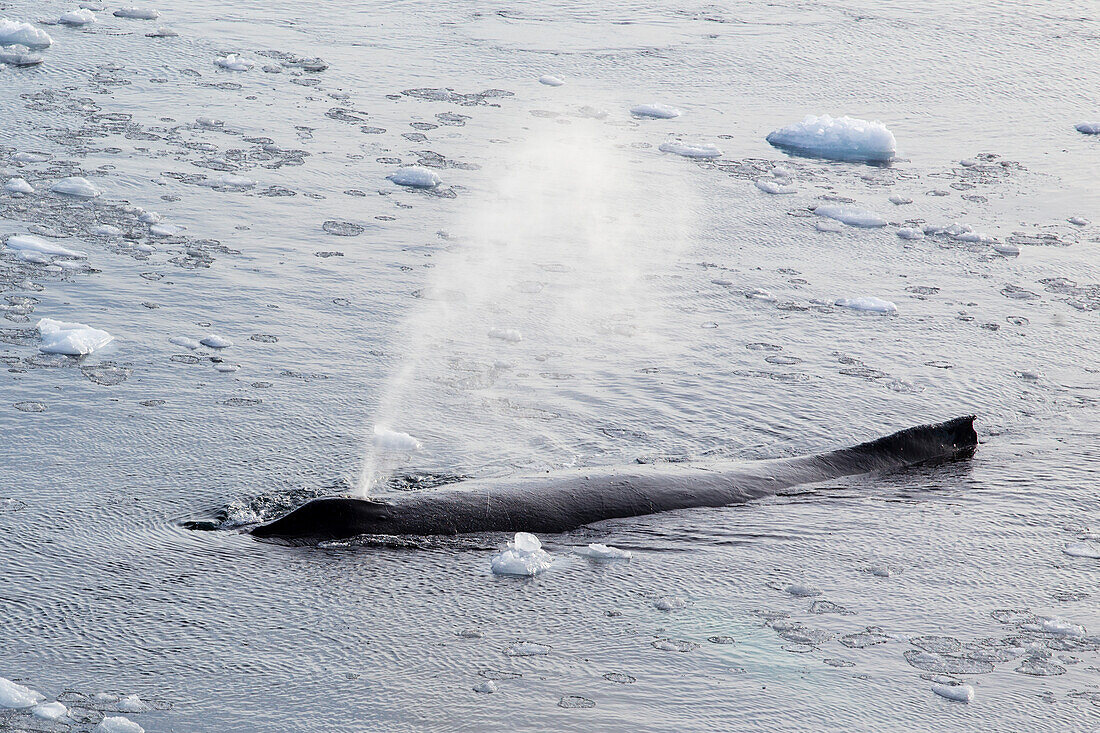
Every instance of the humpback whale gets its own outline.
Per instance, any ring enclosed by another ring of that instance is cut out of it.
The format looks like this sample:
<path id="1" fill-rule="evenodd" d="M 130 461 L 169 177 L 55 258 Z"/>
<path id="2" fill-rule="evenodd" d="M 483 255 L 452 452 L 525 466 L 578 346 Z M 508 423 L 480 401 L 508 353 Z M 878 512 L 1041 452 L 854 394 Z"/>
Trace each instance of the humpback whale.
<path id="1" fill-rule="evenodd" d="M 580 468 L 512 478 L 474 479 L 428 490 L 381 499 L 339 496 L 314 499 L 280 518 L 252 529 L 253 536 L 303 544 L 351 538 L 360 535 L 450 535 L 496 531 L 559 533 L 604 520 L 696 507 L 717 507 L 748 502 L 797 485 L 875 471 L 891 471 L 922 462 L 970 457 L 978 444 L 971 415 L 936 424 L 914 427 L 855 446 L 808 456 L 747 462 L 717 461 L 702 463 L 645 464 L 610 468 Z"/>

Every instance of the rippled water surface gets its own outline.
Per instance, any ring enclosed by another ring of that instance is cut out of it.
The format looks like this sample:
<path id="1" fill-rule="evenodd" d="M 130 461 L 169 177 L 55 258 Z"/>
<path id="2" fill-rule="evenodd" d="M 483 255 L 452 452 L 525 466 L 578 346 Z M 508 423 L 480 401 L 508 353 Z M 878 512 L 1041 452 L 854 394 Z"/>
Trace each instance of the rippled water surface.
<path id="1" fill-rule="evenodd" d="M 137 694 L 154 709 L 129 716 L 151 731 L 697 730 L 1094 731 L 1100 719 L 1100 519 L 1096 489 L 1100 224 L 1099 141 L 1073 127 L 1099 118 L 1096 8 L 1027 4 L 633 3 L 194 3 L 165 5 L 155 22 L 113 17 L 110 7 L 85 29 L 42 25 L 55 40 L 40 67 L 0 67 L 0 168 L 37 189 L 27 196 L 0 191 L 0 235 L 33 234 L 89 255 L 72 271 L 1 254 L 0 501 L 0 674 L 69 704 L 75 723 L 45 723 L 20 712 L 0 712 L 4 730 L 89 730 L 119 705 L 96 693 Z M 438 478 L 501 476 L 555 468 L 720 457 L 764 459 L 839 447 L 911 425 L 975 413 L 982 443 L 973 461 L 829 483 L 749 505 L 618 520 L 541 540 L 556 560 L 547 573 L 528 580 L 492 576 L 488 562 L 506 536 L 373 541 L 305 549 L 258 542 L 239 530 L 319 494 L 348 492 L 381 475 L 372 491 L 431 490 Z M 898 137 L 898 160 L 884 167 L 784 156 L 763 137 L 811 112 L 883 120 Z M 116 341 L 82 360 L 38 353 L 38 318 L 78 321 L 111 332 Z M 820 231 L 813 206 L 843 202 L 880 213 L 888 226 Z M 994 244 L 940 234 L 906 242 L 897 228 L 956 222 L 988 235 Z M 397 187 L 385 177 L 413 163 L 433 168 L 443 183 L 429 192 Z M 0 17 L 53 22 L 69 4 L 2 2 Z M 671 136 L 718 145 L 723 156 L 698 162 L 657 150 Z M 377 451 L 368 440 L 376 423 L 417 437 L 421 451 Z M 84 176 L 103 192 L 91 201 L 48 192 L 64 176 Z M 835 307 L 834 300 L 864 295 L 895 302 L 893 317 Z M 594 562 L 574 552 L 592 541 L 632 550 L 630 561 Z M 673 120 L 634 119 L 629 107 L 656 101 L 684 110 Z M 966 681 L 976 690 L 968 705 L 935 696 L 932 683 Z M 770 196 L 753 184 L 785 167 L 797 192 Z M 226 337 L 232 347 L 190 349 L 168 339 Z M 242 73 L 214 65 L 229 52 L 256 62 Z M 164 216 L 158 234 L 135 207 Z M 315 56 L 328 68 L 310 72 L 299 61 Z M 147 37 L 163 25 L 179 36 Z"/>

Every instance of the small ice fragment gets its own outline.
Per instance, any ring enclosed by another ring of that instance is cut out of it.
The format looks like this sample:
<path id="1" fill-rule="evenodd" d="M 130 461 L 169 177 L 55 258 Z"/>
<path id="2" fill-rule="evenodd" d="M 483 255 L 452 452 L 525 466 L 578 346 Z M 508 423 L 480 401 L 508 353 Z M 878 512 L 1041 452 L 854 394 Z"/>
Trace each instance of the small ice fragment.
<path id="1" fill-rule="evenodd" d="M 216 58 L 215 63 L 217 66 L 233 71 L 247 71 L 254 67 L 255 62 L 251 60 L 242 58 L 235 54 L 227 54 L 226 56 Z"/>
<path id="2" fill-rule="evenodd" d="M 48 255 L 75 258 L 84 258 L 88 255 L 84 252 L 73 250 L 63 246 L 49 242 L 33 235 L 12 235 L 4 242 L 9 249 L 19 251 L 33 251 Z"/>
<path id="3" fill-rule="evenodd" d="M 535 575 L 548 569 L 552 563 L 549 553 L 541 549 L 541 542 L 533 534 L 522 532 L 515 533 L 514 541 L 508 543 L 508 547 L 492 557 L 490 562 L 492 571 L 496 575 L 519 576 L 526 577 Z"/>
<path id="4" fill-rule="evenodd" d="M 57 702 L 45 703 L 34 706 L 31 710 L 32 715 L 43 720 L 55 721 L 59 720 L 67 715 L 69 711 L 63 703 Z"/>
<path id="5" fill-rule="evenodd" d="M 55 183 L 50 190 L 56 193 L 85 198 L 92 198 L 100 196 L 101 192 L 96 186 L 83 177 L 74 176 L 63 179 Z"/>
<path id="6" fill-rule="evenodd" d="M 13 193 L 30 194 L 34 192 L 34 188 L 23 178 L 9 178 L 4 185 L 4 189 Z"/>
<path id="7" fill-rule="evenodd" d="M 954 701 L 968 703 L 974 698 L 974 688 L 968 684 L 951 685 L 936 683 L 932 685 L 932 691 L 939 696 Z"/>
<path id="8" fill-rule="evenodd" d="M 229 339 L 215 334 L 210 334 L 200 340 L 200 344 L 211 348 L 220 349 L 224 349 L 233 346 L 233 342 Z"/>
<path id="9" fill-rule="evenodd" d="M 1074 557 L 1100 559 L 1100 546 L 1093 543 L 1083 541 L 1077 542 L 1066 543 L 1063 548 L 1063 552 L 1067 555 Z"/>
<path id="10" fill-rule="evenodd" d="M 631 559 L 632 555 L 630 551 L 624 550 L 599 543 L 591 543 L 585 548 L 578 549 L 577 553 L 594 560 Z"/>
<path id="11" fill-rule="evenodd" d="M 221 373 L 232 373 L 238 371 L 240 368 L 240 366 L 235 364 L 219 363 L 215 363 L 214 366 L 215 370 Z"/>
<path id="12" fill-rule="evenodd" d="M 390 430 L 377 424 L 374 428 L 374 442 L 376 446 L 384 450 L 411 452 L 420 450 L 423 446 L 419 441 L 409 434 Z"/>
<path id="13" fill-rule="evenodd" d="M 155 38 L 169 38 L 176 37 L 180 34 L 174 30 L 165 26 L 161 26 L 154 31 L 146 34 L 146 37 Z"/>
<path id="14" fill-rule="evenodd" d="M 157 236 L 174 236 L 184 229 L 182 226 L 165 223 L 159 223 L 150 226 L 149 230 L 150 234 Z"/>
<path id="15" fill-rule="evenodd" d="M 489 694 L 497 692 L 498 687 L 495 681 L 491 680 L 485 680 L 473 686 L 472 690 L 479 693 Z"/>
<path id="16" fill-rule="evenodd" d="M 659 119 L 670 119 L 678 117 L 682 115 L 682 111 L 669 105 L 661 103 L 652 103 L 637 105 L 630 109 L 631 114 L 637 117 Z"/>
<path id="17" fill-rule="evenodd" d="M 994 251 L 1005 256 L 1014 256 L 1019 255 L 1021 251 L 1018 245 L 1007 242 L 995 242 L 993 246 Z"/>
<path id="18" fill-rule="evenodd" d="M 139 713 L 151 711 L 152 706 L 144 701 L 136 694 L 131 694 L 121 699 L 117 704 L 118 709 L 123 712 L 134 713 Z"/>
<path id="19" fill-rule="evenodd" d="M 1083 122 L 1076 125 L 1076 130 L 1084 134 L 1096 135 L 1100 133 L 1100 122 Z"/>
<path id="20" fill-rule="evenodd" d="M 1040 632 L 1059 636 L 1078 637 L 1084 637 L 1088 631 L 1082 626 L 1057 617 L 1038 617 L 1034 623 L 1025 623 L 1020 625 L 1024 630 Z"/>
<path id="21" fill-rule="evenodd" d="M 893 134 L 879 121 L 872 122 L 849 117 L 832 118 L 828 115 L 816 116 L 808 115 L 803 121 L 770 133 L 765 140 L 774 146 L 785 148 L 797 153 L 830 159 L 865 161 L 885 161 L 893 158 L 896 150 L 896 141 Z"/>
<path id="22" fill-rule="evenodd" d="M 36 325 L 42 338 L 42 343 L 39 348 L 40 352 L 73 355 L 87 355 L 109 343 L 114 339 L 109 333 L 80 323 L 64 322 L 43 318 Z"/>
<path id="23" fill-rule="evenodd" d="M 687 600 L 678 596 L 666 596 L 658 599 L 653 605 L 659 610 L 668 611 L 683 609 L 687 606 Z"/>
<path id="24" fill-rule="evenodd" d="M 441 185 L 441 178 L 432 170 L 422 166 L 409 166 L 400 168 L 389 176 L 387 178 L 397 185 L 418 188 L 433 188 Z"/>
<path id="25" fill-rule="evenodd" d="M 45 32 L 28 23 L 15 21 L 0 17 L 0 46 L 8 46 L 21 45 L 31 49 L 47 48 L 53 44 L 52 38 Z"/>
<path id="26" fill-rule="evenodd" d="M 223 187 L 241 190 L 252 188 L 256 185 L 256 181 L 243 176 L 228 174 L 219 175 L 215 181 L 215 185 Z"/>
<path id="27" fill-rule="evenodd" d="M 19 152 L 12 155 L 11 160 L 18 163 L 36 163 L 45 162 L 51 158 L 48 154 L 43 153 L 25 152 Z"/>
<path id="28" fill-rule="evenodd" d="M 144 729 L 138 724 L 122 716 L 115 716 L 111 717 L 105 717 L 96 728 L 97 733 L 144 733 Z"/>
<path id="29" fill-rule="evenodd" d="M 889 566 L 882 564 L 876 564 L 867 569 L 869 573 L 876 577 L 885 578 L 889 577 L 893 574 Z"/>
<path id="30" fill-rule="evenodd" d="M 815 228 L 821 232 L 842 232 L 844 229 L 844 225 L 837 221 L 830 219 L 820 219 L 815 222 Z"/>
<path id="31" fill-rule="evenodd" d="M 144 212 L 138 217 L 140 222 L 145 223 L 154 224 L 160 222 L 163 217 L 159 213 L 146 211 Z"/>
<path id="32" fill-rule="evenodd" d="M 16 253 L 16 257 L 21 261 L 39 264 L 50 264 L 50 257 L 40 252 L 28 250 L 21 250 Z"/>
<path id="33" fill-rule="evenodd" d="M 131 7 L 117 10 L 113 13 L 114 16 L 122 18 L 145 20 L 154 20 L 158 18 L 160 14 L 158 10 L 146 8 Z"/>
<path id="34" fill-rule="evenodd" d="M 522 341 L 522 335 L 518 330 L 512 329 L 507 329 L 493 328 L 489 330 L 488 335 L 491 338 L 502 340 L 514 343 Z"/>
<path id="35" fill-rule="evenodd" d="M 0 677 L 0 708 L 16 709 L 29 707 L 41 701 L 44 697 L 36 691 L 7 679 Z"/>
<path id="36" fill-rule="evenodd" d="M 774 177 L 779 178 L 791 178 L 794 174 L 792 170 L 783 166 L 775 165 L 771 172 Z"/>
<path id="37" fill-rule="evenodd" d="M 1068 219 L 1068 222 L 1077 226 L 1087 226 L 1090 222 L 1089 220 L 1083 217 L 1079 216 L 1073 216 Z"/>
<path id="38" fill-rule="evenodd" d="M 6 64 L 17 67 L 25 67 L 34 66 L 43 63 L 44 58 L 41 54 L 33 53 L 26 46 L 20 45 L 13 45 L 6 47 L 0 47 L 0 64 Z"/>
<path id="39" fill-rule="evenodd" d="M 556 76 L 548 75 L 543 75 L 538 78 L 539 83 L 549 86 L 556 87 L 564 85 L 565 82 Z"/>
<path id="40" fill-rule="evenodd" d="M 61 15 L 58 22 L 61 24 L 73 26 L 82 26 L 94 23 L 96 19 L 94 13 L 90 10 L 81 8 L 76 10 L 69 11 Z"/>
<path id="41" fill-rule="evenodd" d="M 705 143 L 685 143 L 679 140 L 668 140 L 659 146 L 659 151 L 671 153 L 685 157 L 707 159 L 721 157 L 722 151 L 713 144 Z"/>
<path id="42" fill-rule="evenodd" d="M 793 596 L 800 597 L 810 597 L 819 596 L 823 593 L 820 589 L 808 585 L 795 583 L 786 586 L 783 590 Z"/>
<path id="43" fill-rule="evenodd" d="M 837 299 L 833 304 L 837 306 L 856 310 L 880 313 L 892 315 L 897 313 L 897 306 L 892 302 L 875 297 L 869 297 L 845 298 Z"/>
<path id="44" fill-rule="evenodd" d="M 122 230 L 117 227 L 110 225 L 99 225 L 91 232 L 95 235 L 102 236 L 118 236 L 122 234 Z"/>
<path id="45" fill-rule="evenodd" d="M 910 204 L 914 201 L 910 198 L 898 195 L 894 194 L 896 195 L 892 195 L 888 198 L 889 202 L 890 202 L 896 205 L 905 205 Z"/>
<path id="46" fill-rule="evenodd" d="M 871 211 L 851 206 L 837 205 L 816 206 L 814 213 L 819 216 L 830 218 L 851 226 L 871 228 L 884 226 L 889 222 L 885 219 Z"/>
<path id="47" fill-rule="evenodd" d="M 776 297 L 767 290 L 762 288 L 756 288 L 749 292 L 744 296 L 749 299 L 758 300 L 768 302 L 776 302 Z"/>
<path id="48" fill-rule="evenodd" d="M 201 345 L 199 341 L 191 338 L 180 336 L 168 338 L 169 342 L 175 345 L 192 350 L 199 348 Z"/>
<path id="49" fill-rule="evenodd" d="M 754 184 L 758 189 L 766 193 L 776 195 L 789 194 L 793 194 L 797 192 L 796 188 L 781 181 L 764 179 L 757 179 Z"/>
<path id="50" fill-rule="evenodd" d="M 924 234 L 921 229 L 913 227 L 901 227 L 896 233 L 898 237 L 907 240 L 915 240 L 924 238 Z"/>

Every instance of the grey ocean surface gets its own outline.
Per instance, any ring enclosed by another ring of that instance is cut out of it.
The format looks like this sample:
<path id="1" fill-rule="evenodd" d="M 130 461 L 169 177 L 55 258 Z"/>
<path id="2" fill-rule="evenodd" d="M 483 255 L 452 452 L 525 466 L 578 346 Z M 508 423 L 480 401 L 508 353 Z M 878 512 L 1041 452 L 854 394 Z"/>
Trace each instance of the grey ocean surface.
<path id="1" fill-rule="evenodd" d="M 1098 118 L 1100 16 L 1094 3 L 999 2 L 489 3 L 455 1 L 367 3 L 191 0 L 162 6 L 156 22 L 113 17 L 111 5 L 88 28 L 45 27 L 55 40 L 40 68 L 0 67 L 0 167 L 38 189 L 25 197 L 0 191 L 0 235 L 36 233 L 88 254 L 86 268 L 62 273 L 3 254 L 0 403 L 0 674 L 70 704 L 88 731 L 112 705 L 95 693 L 138 694 L 157 708 L 131 717 L 149 731 L 1094 731 L 1100 727 L 1100 558 L 1084 556 L 1100 544 L 1097 253 L 1100 223 L 1099 140 L 1073 128 Z M 759 459 L 832 449 L 916 424 L 976 413 L 982 443 L 973 461 L 830 483 L 758 503 L 614 521 L 542 540 L 556 564 L 533 580 L 492 576 L 488 560 L 507 536 L 296 547 L 258 542 L 238 529 L 317 495 L 352 490 L 363 474 L 393 476 L 376 494 L 447 476 L 502 476 L 573 466 L 719 457 Z M 883 121 L 897 137 L 899 159 L 887 167 L 787 157 L 764 142 L 769 131 L 822 112 Z M 39 354 L 35 323 L 42 317 L 83 322 L 114 334 L 114 343 L 80 361 Z M 890 220 L 884 228 L 818 231 L 812 206 L 849 200 Z M 1016 258 L 943 234 L 905 242 L 895 232 L 904 225 L 963 223 L 1021 250 Z M 396 187 L 385 176 L 417 162 L 435 168 L 443 184 L 430 193 Z M 658 151 L 670 135 L 719 145 L 723 157 L 699 162 Z M 6 1 L 0 17 L 55 20 L 72 3 Z M 406 454 L 371 449 L 375 424 L 416 436 L 423 449 Z M 91 202 L 48 192 L 56 179 L 84 175 L 104 192 Z M 833 307 L 835 299 L 873 295 L 898 304 L 894 317 Z M 596 563 L 573 553 L 591 541 L 632 550 L 630 562 Z M 963 705 L 932 694 L 944 676 L 974 685 L 974 701 Z M 71 726 L 4 712 L 0 730 L 64 730 Z M 781 165 L 798 191 L 772 197 L 753 185 Z M 674 120 L 633 119 L 630 107 L 657 101 L 683 109 Z M 228 349 L 186 349 L 168 340 L 215 333 L 234 342 Z M 160 213 L 179 233 L 155 235 L 128 205 Z M 243 73 L 214 65 L 228 52 L 257 62 Z M 329 68 L 308 72 L 295 58 L 318 56 Z M 163 24 L 179 36 L 147 37 Z M 106 223 L 127 236 L 93 234 Z"/>

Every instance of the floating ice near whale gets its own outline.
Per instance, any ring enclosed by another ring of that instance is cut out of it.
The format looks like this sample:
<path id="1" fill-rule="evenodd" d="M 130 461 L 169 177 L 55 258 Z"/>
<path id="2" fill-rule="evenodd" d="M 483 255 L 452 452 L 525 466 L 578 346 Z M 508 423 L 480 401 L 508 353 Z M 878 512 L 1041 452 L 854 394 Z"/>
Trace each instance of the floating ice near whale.
<path id="1" fill-rule="evenodd" d="M 6 240 L 5 245 L 12 250 L 27 252 L 37 252 L 45 255 L 75 258 L 84 258 L 88 255 L 84 252 L 70 249 L 61 245 L 53 243 L 32 235 L 13 235 Z"/>
<path id="2" fill-rule="evenodd" d="M 124 712 L 135 713 L 147 712 L 152 709 L 152 705 L 144 701 L 136 694 L 131 694 L 122 698 L 116 705 L 119 710 Z"/>
<path id="3" fill-rule="evenodd" d="M 892 315 L 897 313 L 897 306 L 892 302 L 875 297 L 869 297 L 845 298 L 837 299 L 833 304 L 837 306 L 851 309 Z"/>
<path id="4" fill-rule="evenodd" d="M 1096 135 L 1100 133 L 1100 122 L 1084 122 L 1076 125 L 1076 130 L 1084 134 Z"/>
<path id="5" fill-rule="evenodd" d="M 84 26 L 95 22 L 96 19 L 94 13 L 88 9 L 81 8 L 76 10 L 69 11 L 61 15 L 58 21 L 59 24 L 74 26 Z"/>
<path id="6" fill-rule="evenodd" d="M 52 45 L 53 39 L 45 32 L 28 23 L 15 21 L 5 18 L 0 18 L 0 46 L 22 45 L 30 49 L 46 48 Z"/>
<path id="7" fill-rule="evenodd" d="M 68 715 L 69 711 L 67 707 L 62 703 L 58 702 L 53 702 L 49 703 L 45 703 L 34 706 L 30 711 L 33 716 L 43 720 L 57 721 Z"/>
<path id="8" fill-rule="evenodd" d="M 408 452 L 421 450 L 422 446 L 421 442 L 409 434 L 390 430 L 382 426 L 376 425 L 374 428 L 374 444 L 379 448 L 384 450 Z"/>
<path id="9" fill-rule="evenodd" d="M 817 215 L 839 221 L 850 226 L 870 228 L 884 226 L 888 223 L 886 219 L 871 211 L 850 206 L 836 205 L 817 206 L 813 211 Z"/>
<path id="10" fill-rule="evenodd" d="M 40 352 L 71 355 L 82 355 L 89 354 L 111 342 L 114 338 L 105 331 L 93 328 L 84 324 L 58 321 L 44 317 L 36 324 L 42 338 L 42 343 L 39 348 Z"/>
<path id="11" fill-rule="evenodd" d="M 974 698 L 974 688 L 968 684 L 951 685 L 936 683 L 932 685 L 932 691 L 939 696 L 952 701 L 968 703 Z"/>
<path id="12" fill-rule="evenodd" d="M 671 153 L 685 157 L 694 158 L 702 158 L 707 159 L 721 157 L 722 151 L 713 144 L 701 143 L 695 144 L 689 143 L 685 143 L 679 140 L 670 140 L 663 143 L 659 146 L 659 151 Z"/>
<path id="13" fill-rule="evenodd" d="M 833 118 L 827 115 L 818 116 L 808 115 L 802 122 L 779 129 L 769 134 L 765 139 L 772 145 L 798 154 L 829 159 L 874 162 L 892 160 L 896 150 L 896 141 L 893 134 L 879 121 L 874 122 L 848 117 Z"/>
<path id="14" fill-rule="evenodd" d="M 222 174 L 215 179 L 215 185 L 221 187 L 242 190 L 250 189 L 256 185 L 255 181 L 244 176 L 229 174 Z"/>
<path id="15" fill-rule="evenodd" d="M 896 233 L 899 238 L 907 240 L 915 240 L 924 238 L 924 233 L 921 229 L 913 227 L 901 227 Z"/>
<path id="16" fill-rule="evenodd" d="M 587 547 L 576 550 L 577 553 L 594 560 L 631 559 L 632 555 L 630 551 L 624 550 L 599 543 L 591 543 Z"/>
<path id="17" fill-rule="evenodd" d="M 198 340 L 187 337 L 178 336 L 176 337 L 171 337 L 168 339 L 170 343 L 192 350 L 198 349 L 201 345 Z"/>
<path id="18" fill-rule="evenodd" d="M 646 104 L 636 105 L 630 109 L 631 114 L 636 117 L 658 119 L 670 119 L 678 117 L 682 115 L 682 111 L 670 105 L 659 103 Z"/>
<path id="19" fill-rule="evenodd" d="M 400 168 L 386 178 L 398 185 L 417 188 L 433 188 L 441 185 L 441 178 L 432 170 L 422 166 L 410 166 Z"/>
<path id="20" fill-rule="evenodd" d="M 913 200 L 910 198 L 895 194 L 890 196 L 888 200 L 895 205 L 901 206 L 913 203 Z"/>
<path id="21" fill-rule="evenodd" d="M 86 179 L 82 177 L 75 176 L 63 179 L 55 183 L 50 190 L 56 193 L 84 198 L 92 198 L 100 196 L 101 192 L 96 186 Z"/>
<path id="22" fill-rule="evenodd" d="M 124 8 L 114 11 L 113 15 L 121 18 L 145 20 L 154 20 L 160 17 L 160 13 L 156 9 L 132 7 L 128 8 Z"/>
<path id="23" fill-rule="evenodd" d="M 42 695 L 36 691 L 7 679 L 0 677 L 0 708 L 16 709 L 29 707 L 44 699 Z"/>
<path id="24" fill-rule="evenodd" d="M 539 83 L 549 86 L 556 87 L 564 85 L 565 82 L 556 76 L 548 75 L 543 75 L 538 78 Z"/>
<path id="25" fill-rule="evenodd" d="M 508 543 L 508 548 L 495 555 L 491 559 L 491 569 L 494 574 L 510 576 L 532 576 L 549 569 L 552 563 L 549 553 L 541 549 L 541 543 L 535 535 L 524 532 L 516 532 L 513 541 Z"/>
<path id="26" fill-rule="evenodd" d="M 29 194 L 34 193 L 34 189 L 24 178 L 9 178 L 4 185 L 4 189 L 10 192 L 14 193 Z"/>
<path id="27" fill-rule="evenodd" d="M 200 344 L 215 349 L 223 349 L 233 347 L 233 342 L 229 339 L 219 335 L 214 334 L 210 334 L 200 340 Z"/>
<path id="28" fill-rule="evenodd" d="M 33 53 L 26 46 L 20 45 L 13 45 L 6 47 L 0 47 L 0 64 L 6 64 L 18 67 L 23 67 L 34 66 L 43 63 L 44 58 L 41 54 Z"/>
<path id="29" fill-rule="evenodd" d="M 247 71 L 253 68 L 256 63 L 251 60 L 242 58 L 235 54 L 229 54 L 225 56 L 216 58 L 215 63 L 219 67 L 234 71 Z"/>
<path id="30" fill-rule="evenodd" d="M 96 733 L 144 733 L 144 729 L 139 724 L 122 716 L 115 716 L 111 717 L 105 717 L 95 729 Z"/>
<path id="31" fill-rule="evenodd" d="M 758 179 L 754 182 L 757 189 L 766 193 L 776 195 L 793 194 L 798 191 L 795 187 L 781 180 Z"/>

